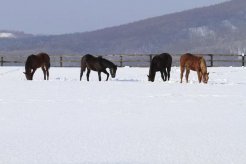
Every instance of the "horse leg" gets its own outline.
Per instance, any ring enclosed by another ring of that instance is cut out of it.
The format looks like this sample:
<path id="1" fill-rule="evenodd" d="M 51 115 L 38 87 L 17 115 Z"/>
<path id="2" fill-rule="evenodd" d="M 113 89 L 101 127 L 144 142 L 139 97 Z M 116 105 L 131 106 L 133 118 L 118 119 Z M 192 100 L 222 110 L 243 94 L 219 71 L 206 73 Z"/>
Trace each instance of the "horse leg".
<path id="1" fill-rule="evenodd" d="M 46 68 L 47 80 L 49 80 L 49 69 Z"/>
<path id="2" fill-rule="evenodd" d="M 50 62 L 47 62 L 45 65 L 46 74 L 47 76 L 47 80 L 49 80 L 49 74 Z"/>
<path id="3" fill-rule="evenodd" d="M 169 82 L 170 76 L 171 67 L 167 67 L 168 79 Z"/>
<path id="4" fill-rule="evenodd" d="M 165 79 L 164 77 L 165 80 L 164 81 L 168 80 L 167 79 L 167 72 L 165 67 L 164 72 Z"/>
<path id="5" fill-rule="evenodd" d="M 101 72 L 99 70 L 98 73 L 99 81 L 101 81 Z"/>
<path id="6" fill-rule="evenodd" d="M 36 68 L 34 69 L 33 70 L 31 74 L 31 80 L 33 80 L 33 76 L 36 70 Z"/>
<path id="7" fill-rule="evenodd" d="M 84 70 L 83 71 L 81 66 L 80 76 L 80 80 L 81 82 L 82 78 Z"/>
<path id="8" fill-rule="evenodd" d="M 89 81 L 90 69 L 87 69 L 87 81 Z"/>
<path id="9" fill-rule="evenodd" d="M 162 69 L 161 72 L 160 70 L 162 80 L 165 81 L 164 77 L 164 73 Z"/>
<path id="10" fill-rule="evenodd" d="M 189 78 L 190 69 L 188 68 L 186 68 L 186 81 L 188 84 L 188 76 Z"/>
<path id="11" fill-rule="evenodd" d="M 82 80 L 83 72 L 81 70 L 80 75 L 80 82 Z"/>
<path id="12" fill-rule="evenodd" d="M 199 70 L 197 71 L 198 79 L 199 83 L 201 83 L 202 76 L 200 71 Z"/>
<path id="13" fill-rule="evenodd" d="M 107 76 L 106 82 L 107 80 L 108 82 L 109 74 L 106 70 L 106 69 L 101 72 L 105 73 Z"/>
<path id="14" fill-rule="evenodd" d="M 42 66 L 42 70 L 44 75 L 44 80 L 46 80 L 46 71 L 44 67 L 45 66 Z"/>
<path id="15" fill-rule="evenodd" d="M 86 67 L 88 71 L 88 69 L 85 64 L 83 63 L 81 63 L 80 77 L 80 82 L 82 79 L 83 74 L 86 69 Z"/>
<path id="16" fill-rule="evenodd" d="M 181 68 L 180 79 L 181 79 L 180 83 L 182 83 L 183 76 L 184 70 L 185 72 L 185 67 L 182 67 L 181 65 L 180 70 Z"/>

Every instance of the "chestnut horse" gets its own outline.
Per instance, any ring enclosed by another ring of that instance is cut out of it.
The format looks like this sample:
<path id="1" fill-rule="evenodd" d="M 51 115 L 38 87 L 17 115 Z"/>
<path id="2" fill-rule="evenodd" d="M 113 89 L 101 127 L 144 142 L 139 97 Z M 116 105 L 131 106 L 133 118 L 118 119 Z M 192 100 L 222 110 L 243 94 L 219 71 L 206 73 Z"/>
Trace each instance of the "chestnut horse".
<path id="1" fill-rule="evenodd" d="M 108 60 L 101 57 L 102 56 L 96 57 L 95 57 L 89 54 L 87 54 L 81 58 L 81 67 L 80 78 L 80 82 L 82 79 L 83 73 L 86 69 L 87 67 L 87 81 L 89 81 L 89 77 L 90 73 L 91 70 L 99 72 L 98 73 L 99 81 L 101 81 L 101 72 L 105 73 L 107 76 L 106 81 L 108 81 L 109 75 L 109 74 L 106 69 L 109 68 L 111 76 L 113 79 L 116 75 L 117 67 L 115 64 Z"/>
<path id="2" fill-rule="evenodd" d="M 154 56 L 151 62 L 149 71 L 148 80 L 153 82 L 155 78 L 155 75 L 157 71 L 160 71 L 161 75 L 161 76 L 163 80 L 164 81 L 168 80 L 168 82 L 170 78 L 170 74 L 172 62 L 172 58 L 170 54 L 166 53 L 162 53 L 162 54 Z"/>
<path id="3" fill-rule="evenodd" d="M 197 72 L 199 84 L 202 80 L 205 83 L 207 83 L 209 78 L 209 73 L 207 73 L 207 68 L 205 60 L 203 57 L 197 56 L 188 53 L 183 55 L 180 58 L 180 64 L 181 74 L 180 79 L 181 77 L 181 82 L 182 84 L 183 74 L 186 68 L 186 81 L 188 84 L 188 79 L 190 71 L 190 70 L 195 71 Z"/>
<path id="4" fill-rule="evenodd" d="M 41 67 L 44 75 L 44 80 L 46 80 L 46 74 L 47 76 L 47 80 L 49 80 L 49 74 L 50 62 L 50 58 L 48 54 L 44 53 L 40 53 L 36 55 L 31 54 L 33 55 L 28 56 L 25 65 L 25 72 L 23 72 L 25 75 L 27 80 L 33 80 L 33 76 L 36 70 L 36 69 Z"/>

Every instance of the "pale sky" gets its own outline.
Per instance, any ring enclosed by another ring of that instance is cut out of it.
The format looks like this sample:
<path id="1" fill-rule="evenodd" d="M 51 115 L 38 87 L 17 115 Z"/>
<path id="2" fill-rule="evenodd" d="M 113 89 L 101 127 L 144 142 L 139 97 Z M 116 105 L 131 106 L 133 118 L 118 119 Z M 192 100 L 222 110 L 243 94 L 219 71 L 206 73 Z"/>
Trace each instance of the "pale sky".
<path id="1" fill-rule="evenodd" d="M 119 25 L 152 17 L 185 10 L 197 7 L 206 6 L 226 1 L 227 0 L 0 0 L 0 30 L 12 30 L 23 31 L 27 33 L 38 34 L 62 34 L 69 33 L 90 31 L 112 26 Z"/>

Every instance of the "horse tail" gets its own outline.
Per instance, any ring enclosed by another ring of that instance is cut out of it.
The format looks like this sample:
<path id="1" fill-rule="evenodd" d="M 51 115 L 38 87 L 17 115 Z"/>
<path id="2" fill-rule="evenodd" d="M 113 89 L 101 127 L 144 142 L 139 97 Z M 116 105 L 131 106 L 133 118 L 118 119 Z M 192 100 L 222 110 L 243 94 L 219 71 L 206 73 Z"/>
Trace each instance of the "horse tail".
<path id="1" fill-rule="evenodd" d="M 168 57 L 168 67 L 171 67 L 172 65 L 172 56 L 170 54 Z"/>
<path id="2" fill-rule="evenodd" d="M 47 63 L 47 69 L 48 71 L 51 65 L 49 60 Z"/>
<path id="3" fill-rule="evenodd" d="M 82 79 L 83 73 L 86 69 L 86 61 L 85 57 L 82 57 L 81 60 L 81 65 L 80 78 L 80 82 Z"/>
<path id="4" fill-rule="evenodd" d="M 184 56 L 183 54 L 180 58 L 180 67 L 183 67 L 184 65 Z"/>
<path id="5" fill-rule="evenodd" d="M 170 79 L 170 75 L 172 64 L 172 57 L 169 53 L 168 57 L 167 66 L 168 82 Z"/>
<path id="6" fill-rule="evenodd" d="M 44 61 L 44 65 L 47 71 L 49 70 L 50 66 L 50 58 L 48 54 L 44 53 L 41 53 L 37 55 L 41 56 L 43 61 Z"/>

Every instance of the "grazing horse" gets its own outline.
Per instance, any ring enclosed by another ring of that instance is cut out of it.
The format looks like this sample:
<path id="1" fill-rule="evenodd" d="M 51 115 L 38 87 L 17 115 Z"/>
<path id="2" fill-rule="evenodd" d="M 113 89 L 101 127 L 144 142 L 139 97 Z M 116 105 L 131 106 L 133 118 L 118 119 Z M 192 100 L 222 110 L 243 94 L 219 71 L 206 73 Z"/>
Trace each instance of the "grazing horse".
<path id="1" fill-rule="evenodd" d="M 47 80 L 49 80 L 49 74 L 50 62 L 50 58 L 48 54 L 44 53 L 40 53 L 36 55 L 31 54 L 33 55 L 28 56 L 25 65 L 25 72 L 23 72 L 25 75 L 27 80 L 33 80 L 33 76 L 36 70 L 36 69 L 41 67 L 44 74 L 44 80 L 46 80 L 46 74 L 47 76 Z"/>
<path id="2" fill-rule="evenodd" d="M 207 83 L 209 78 L 209 73 L 207 73 L 207 68 L 205 60 L 203 57 L 197 56 L 188 53 L 183 55 L 182 55 L 180 59 L 180 64 L 181 74 L 180 79 L 181 77 L 181 82 L 182 84 L 183 74 L 186 68 L 186 81 L 188 84 L 188 79 L 190 71 L 190 70 L 195 71 L 197 72 L 199 84 L 202 80 L 205 83 Z"/>
<path id="3" fill-rule="evenodd" d="M 89 81 L 89 77 L 90 73 L 91 70 L 99 72 L 98 73 L 99 81 L 101 81 L 101 72 L 105 73 L 107 76 L 106 82 L 107 80 L 108 82 L 109 74 L 106 69 L 109 68 L 112 79 L 113 78 L 116 76 L 117 66 L 113 63 L 110 61 L 105 59 L 100 56 L 99 57 L 95 57 L 89 54 L 83 56 L 81 60 L 81 67 L 80 78 L 80 82 L 82 79 L 83 73 L 87 67 L 87 81 Z"/>
<path id="4" fill-rule="evenodd" d="M 162 53 L 162 54 L 154 56 L 151 62 L 149 71 L 148 80 L 153 82 L 155 78 L 155 75 L 157 71 L 160 71 L 162 79 L 163 79 L 163 81 L 169 80 L 170 78 L 170 74 L 172 62 L 172 58 L 170 54 L 166 53 Z"/>

